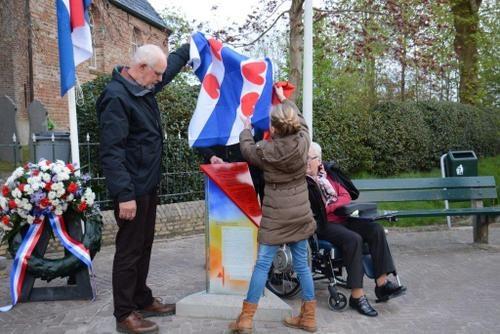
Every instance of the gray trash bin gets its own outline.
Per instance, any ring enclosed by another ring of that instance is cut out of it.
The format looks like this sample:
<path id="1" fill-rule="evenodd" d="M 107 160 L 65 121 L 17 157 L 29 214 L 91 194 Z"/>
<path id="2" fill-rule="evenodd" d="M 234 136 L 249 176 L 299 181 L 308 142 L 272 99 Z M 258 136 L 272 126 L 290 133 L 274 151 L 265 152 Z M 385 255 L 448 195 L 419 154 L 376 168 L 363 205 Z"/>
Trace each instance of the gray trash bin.
<path id="1" fill-rule="evenodd" d="M 71 153 L 70 132 L 42 132 L 35 134 L 36 142 L 34 142 L 34 146 L 32 156 L 34 157 L 33 161 L 37 163 L 41 158 L 54 161 L 57 160 L 62 160 L 68 163 L 71 159 Z"/>

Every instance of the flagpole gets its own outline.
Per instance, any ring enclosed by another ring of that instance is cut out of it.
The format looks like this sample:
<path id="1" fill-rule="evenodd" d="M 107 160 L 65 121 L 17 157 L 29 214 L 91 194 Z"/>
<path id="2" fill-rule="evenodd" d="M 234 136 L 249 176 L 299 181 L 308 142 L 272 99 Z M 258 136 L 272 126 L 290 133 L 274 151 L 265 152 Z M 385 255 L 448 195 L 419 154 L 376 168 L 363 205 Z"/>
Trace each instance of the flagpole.
<path id="1" fill-rule="evenodd" d="M 71 159 L 73 164 L 77 164 L 80 169 L 79 149 L 78 132 L 77 122 L 76 107 L 75 88 L 74 86 L 67 92 L 68 100 L 69 119 L 70 131 L 71 153 Z"/>
<path id="2" fill-rule="evenodd" d="M 304 53 L 303 62 L 303 114 L 306 122 L 309 128 L 309 133 L 312 140 L 313 133 L 313 82 L 313 36 L 312 32 L 313 28 L 312 19 L 312 0 L 305 0 L 304 7 L 304 42 L 303 55 Z"/>

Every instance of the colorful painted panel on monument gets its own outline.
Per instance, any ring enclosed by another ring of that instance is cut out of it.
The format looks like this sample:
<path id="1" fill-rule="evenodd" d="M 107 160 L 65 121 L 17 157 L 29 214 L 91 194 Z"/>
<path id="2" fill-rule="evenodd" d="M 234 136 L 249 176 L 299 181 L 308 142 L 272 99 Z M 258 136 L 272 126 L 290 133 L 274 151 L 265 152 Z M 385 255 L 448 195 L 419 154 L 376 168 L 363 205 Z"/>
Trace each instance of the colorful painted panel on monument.
<path id="1" fill-rule="evenodd" d="M 246 294 L 257 254 L 257 233 L 261 215 L 260 209 L 246 163 L 234 163 L 221 165 L 203 165 L 202 170 L 206 173 L 205 182 L 207 217 L 207 287 L 208 293 L 225 294 Z"/>

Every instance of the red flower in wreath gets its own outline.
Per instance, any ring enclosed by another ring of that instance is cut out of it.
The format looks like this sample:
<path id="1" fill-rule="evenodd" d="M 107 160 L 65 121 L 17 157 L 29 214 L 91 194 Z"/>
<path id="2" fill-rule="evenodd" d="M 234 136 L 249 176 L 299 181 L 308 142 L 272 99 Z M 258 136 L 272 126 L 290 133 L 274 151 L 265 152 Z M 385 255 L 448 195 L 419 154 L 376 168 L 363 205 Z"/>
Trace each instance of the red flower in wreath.
<path id="1" fill-rule="evenodd" d="M 21 192 L 25 191 L 24 190 L 25 184 L 20 184 L 18 187 Z"/>
<path id="2" fill-rule="evenodd" d="M 80 212 L 84 212 L 87 208 L 87 203 L 83 201 L 79 204 L 78 209 Z"/>
<path id="3" fill-rule="evenodd" d="M 15 201 L 11 199 L 10 201 L 9 199 L 8 205 L 10 209 L 13 209 L 17 208 L 17 205 Z"/>
<path id="4" fill-rule="evenodd" d="M 4 197 L 8 196 L 10 191 L 8 187 L 5 184 L 2 188 L 2 193 Z"/>
<path id="5" fill-rule="evenodd" d="M 78 189 L 78 185 L 76 183 L 72 182 L 68 185 L 67 190 L 67 192 L 72 193 L 76 193 L 76 192 Z"/>
<path id="6" fill-rule="evenodd" d="M 50 191 L 52 186 L 52 183 L 51 182 L 47 182 L 45 185 L 44 189 L 47 191 Z"/>
<path id="7" fill-rule="evenodd" d="M 2 223 L 5 225 L 9 225 L 10 220 L 9 216 L 6 215 L 2 217 Z"/>
<path id="8" fill-rule="evenodd" d="M 48 198 L 44 198 L 40 200 L 40 206 L 43 208 L 48 207 L 50 204 L 50 202 Z"/>
<path id="9" fill-rule="evenodd" d="M 74 172 L 75 168 L 74 168 L 73 164 L 69 163 L 65 166 L 72 172 Z"/>

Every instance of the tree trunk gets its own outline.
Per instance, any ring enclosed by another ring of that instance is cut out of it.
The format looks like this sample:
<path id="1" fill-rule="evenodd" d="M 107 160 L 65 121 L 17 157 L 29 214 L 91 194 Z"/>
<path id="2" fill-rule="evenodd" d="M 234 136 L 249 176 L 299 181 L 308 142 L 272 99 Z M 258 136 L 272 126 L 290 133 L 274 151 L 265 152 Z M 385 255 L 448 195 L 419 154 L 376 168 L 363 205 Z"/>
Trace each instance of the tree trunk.
<path id="1" fill-rule="evenodd" d="M 303 13 L 303 6 L 304 0 L 293 0 L 291 6 L 289 13 L 290 29 L 290 45 L 289 49 L 290 65 L 289 81 L 297 88 L 291 98 L 294 102 L 301 89 L 302 83 L 303 36 L 303 25 L 302 21 Z"/>
<path id="2" fill-rule="evenodd" d="M 454 19 L 455 35 L 454 46 L 459 62 L 460 81 L 459 86 L 459 102 L 473 105 L 479 102 L 478 54 L 477 43 L 477 35 L 479 32 L 479 17 L 478 13 L 482 0 L 451 0 L 451 6 Z"/>

